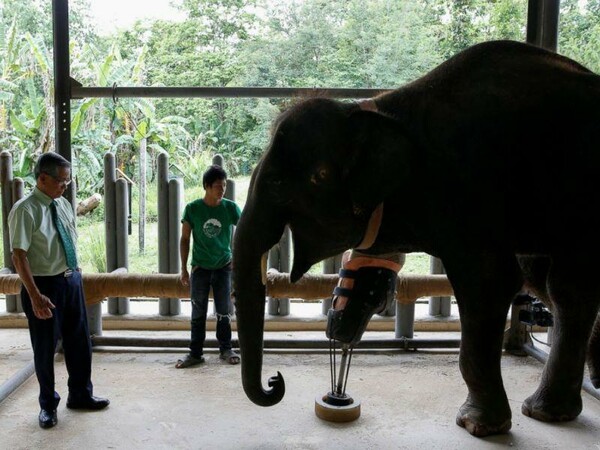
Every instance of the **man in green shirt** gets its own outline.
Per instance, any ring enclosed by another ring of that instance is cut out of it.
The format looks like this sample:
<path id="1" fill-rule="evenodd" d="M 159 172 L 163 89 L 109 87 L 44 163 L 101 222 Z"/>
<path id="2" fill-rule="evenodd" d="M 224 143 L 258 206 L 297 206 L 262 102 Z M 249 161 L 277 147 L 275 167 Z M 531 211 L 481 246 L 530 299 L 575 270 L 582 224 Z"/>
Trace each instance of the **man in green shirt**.
<path id="1" fill-rule="evenodd" d="M 219 344 L 220 358 L 231 364 L 239 364 L 240 356 L 232 350 L 230 314 L 231 306 L 231 262 L 232 258 L 231 241 L 233 228 L 237 223 L 241 214 L 239 207 L 232 201 L 224 198 L 227 174 L 219 165 L 213 165 L 203 174 L 204 197 L 188 204 L 185 208 L 182 220 L 182 234 L 180 242 L 181 266 L 181 278 L 183 285 L 191 285 L 191 299 L 192 305 L 190 353 L 182 360 L 178 360 L 176 368 L 185 368 L 204 363 L 203 350 L 206 333 L 206 323 L 209 292 L 212 285 L 217 320 L 216 335 Z M 193 237 L 191 278 L 187 268 L 191 237 Z"/>
<path id="2" fill-rule="evenodd" d="M 51 428 L 57 424 L 57 407 L 61 398 L 55 390 L 54 355 L 58 339 L 62 338 L 65 361 L 69 377 L 68 382 L 69 395 L 67 401 L 67 408 L 74 409 L 99 410 L 109 405 L 109 400 L 93 396 L 91 377 L 92 352 L 87 320 L 81 273 L 77 265 L 75 220 L 71 204 L 62 195 L 71 181 L 70 163 L 60 155 L 51 152 L 41 155 L 35 166 L 36 187 L 29 195 L 15 203 L 8 217 L 9 234 L 12 260 L 23 285 L 21 292 L 23 309 L 27 317 L 34 356 L 35 369 L 40 388 L 39 401 L 41 408 L 38 419 L 41 428 Z"/>

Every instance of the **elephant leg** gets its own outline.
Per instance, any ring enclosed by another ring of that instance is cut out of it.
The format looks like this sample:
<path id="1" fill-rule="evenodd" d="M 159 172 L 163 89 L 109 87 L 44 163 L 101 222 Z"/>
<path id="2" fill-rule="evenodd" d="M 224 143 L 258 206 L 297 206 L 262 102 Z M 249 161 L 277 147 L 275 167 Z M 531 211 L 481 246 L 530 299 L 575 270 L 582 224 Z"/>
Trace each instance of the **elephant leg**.
<path id="1" fill-rule="evenodd" d="M 522 414 L 539 420 L 551 422 L 572 420 L 580 414 L 582 408 L 581 389 L 585 362 L 593 326 L 597 317 L 600 298 L 600 287 L 597 282 L 592 261 L 578 254 L 554 256 L 548 272 L 547 294 L 553 307 L 554 321 L 553 341 L 548 360 L 544 368 L 540 385 L 534 394 L 525 400 L 522 406 Z M 597 345 L 598 337 L 593 343 Z"/>
<path id="2" fill-rule="evenodd" d="M 519 259 L 525 277 L 528 290 L 544 303 L 548 307 L 553 311 L 554 307 L 550 299 L 547 282 L 550 266 L 550 258 L 546 257 L 525 257 Z M 600 388 L 600 313 L 596 319 L 588 345 L 587 358 L 586 356 L 591 381 L 595 388 Z"/>
<path id="3" fill-rule="evenodd" d="M 596 389 L 600 389 L 600 312 L 596 319 L 595 323 L 589 343 L 588 348 L 587 360 L 590 377 L 591 382 Z"/>
<path id="4" fill-rule="evenodd" d="M 467 429 L 472 435 L 480 437 L 507 432 L 511 427 L 511 411 L 504 388 L 501 373 L 501 361 L 503 337 L 509 308 L 512 300 L 523 284 L 515 255 L 469 255 L 458 259 L 443 259 L 448 276 L 453 286 L 460 312 L 461 324 L 460 369 L 468 388 L 468 396 L 464 404 L 460 407 L 456 420 L 458 425 Z"/>

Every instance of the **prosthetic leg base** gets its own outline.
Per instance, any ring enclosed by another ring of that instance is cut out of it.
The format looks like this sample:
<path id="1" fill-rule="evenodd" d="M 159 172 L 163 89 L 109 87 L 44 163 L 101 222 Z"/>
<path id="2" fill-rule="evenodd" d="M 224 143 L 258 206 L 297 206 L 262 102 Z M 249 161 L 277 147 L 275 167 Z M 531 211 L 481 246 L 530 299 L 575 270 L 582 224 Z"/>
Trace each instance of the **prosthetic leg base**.
<path id="1" fill-rule="evenodd" d="M 360 417 L 361 410 L 360 401 L 354 400 L 351 396 L 347 396 L 345 403 L 340 405 L 332 404 L 332 400 L 330 393 L 323 396 L 317 396 L 315 400 L 315 412 L 316 416 L 325 421 L 342 423 L 354 421 Z"/>

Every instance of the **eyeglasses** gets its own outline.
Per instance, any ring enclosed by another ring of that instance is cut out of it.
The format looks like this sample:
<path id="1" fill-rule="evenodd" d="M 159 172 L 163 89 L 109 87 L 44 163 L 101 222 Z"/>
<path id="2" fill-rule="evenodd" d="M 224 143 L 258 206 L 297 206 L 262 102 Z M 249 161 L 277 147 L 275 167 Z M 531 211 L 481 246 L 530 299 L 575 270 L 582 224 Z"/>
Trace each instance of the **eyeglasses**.
<path id="1" fill-rule="evenodd" d="M 62 184 L 66 186 L 70 185 L 72 181 L 72 178 L 64 179 L 57 178 L 57 177 L 47 172 L 42 172 L 49 176 L 53 179 L 59 184 Z"/>

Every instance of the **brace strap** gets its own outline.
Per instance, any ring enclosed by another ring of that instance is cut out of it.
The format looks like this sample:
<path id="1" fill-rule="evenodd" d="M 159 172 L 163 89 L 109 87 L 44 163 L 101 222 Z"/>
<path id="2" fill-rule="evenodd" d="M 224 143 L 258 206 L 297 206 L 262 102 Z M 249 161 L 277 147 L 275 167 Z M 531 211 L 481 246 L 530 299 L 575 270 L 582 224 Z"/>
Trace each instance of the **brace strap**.
<path id="1" fill-rule="evenodd" d="M 339 272 L 338 286 L 334 288 L 333 297 L 349 298 L 351 295 L 358 269 L 362 267 L 369 267 L 384 268 L 398 273 L 402 266 L 396 262 L 386 259 L 359 256 L 345 262 L 343 267 Z"/>
<path id="2" fill-rule="evenodd" d="M 396 262 L 389 260 L 385 259 L 362 256 L 358 256 L 346 262 L 343 269 L 349 269 L 355 271 L 361 267 L 382 267 L 397 272 L 401 269 L 401 265 Z"/>
<path id="3" fill-rule="evenodd" d="M 361 250 L 365 250 L 371 247 L 374 243 L 377 237 L 381 223 L 383 214 L 383 203 L 380 203 L 375 209 L 371 215 L 362 241 L 354 249 Z"/>
<path id="4" fill-rule="evenodd" d="M 363 239 L 359 245 L 354 248 L 359 250 L 364 250 L 370 248 L 374 243 L 377 237 L 381 223 L 383 211 L 383 202 L 376 207 L 376 208 L 372 214 L 370 219 Z M 361 110 L 375 112 L 379 112 L 376 103 L 373 99 L 369 98 L 357 102 Z"/>
<path id="5" fill-rule="evenodd" d="M 352 270 L 344 268 L 343 268 L 339 270 L 339 276 L 340 278 L 344 278 L 355 279 L 356 277 L 356 270 Z"/>
<path id="6" fill-rule="evenodd" d="M 374 100 L 370 98 L 369 99 L 365 99 L 358 102 L 358 104 L 361 110 L 376 112 L 378 112 L 378 109 L 376 104 Z"/>
<path id="7" fill-rule="evenodd" d="M 344 288 L 345 287 L 336 286 L 333 292 L 334 296 L 340 296 L 349 297 L 351 294 L 352 293 L 352 289 Z"/>

